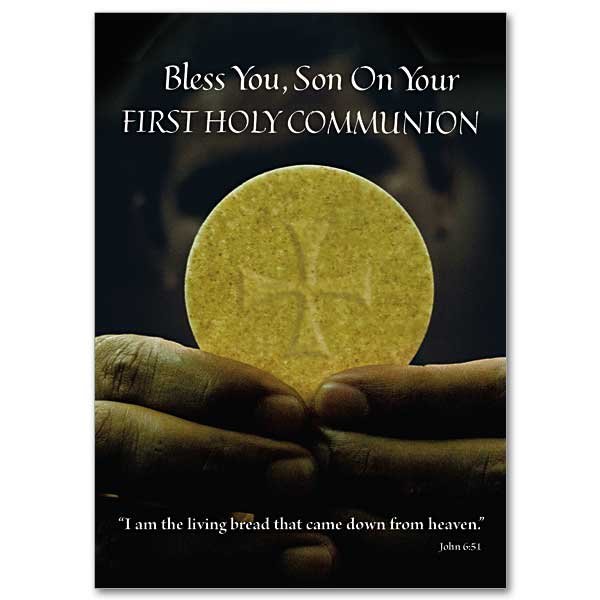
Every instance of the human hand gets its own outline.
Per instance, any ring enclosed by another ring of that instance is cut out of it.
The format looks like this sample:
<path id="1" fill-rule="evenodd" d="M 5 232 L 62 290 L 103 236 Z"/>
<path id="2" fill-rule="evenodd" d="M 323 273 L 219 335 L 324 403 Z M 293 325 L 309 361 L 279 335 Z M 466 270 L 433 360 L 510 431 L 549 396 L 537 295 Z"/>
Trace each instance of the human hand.
<path id="1" fill-rule="evenodd" d="M 250 366 L 159 339 L 132 335 L 100 336 L 96 341 L 96 483 L 100 529 L 98 539 L 100 562 L 121 586 L 139 580 L 139 585 L 149 586 L 149 578 L 156 577 L 163 586 L 183 585 L 182 578 L 190 585 L 252 585 L 267 576 L 270 586 L 282 577 L 301 582 L 322 581 L 333 568 L 335 549 L 325 536 L 303 533 L 253 532 L 220 535 L 201 532 L 125 532 L 114 526 L 118 515 L 129 514 L 137 520 L 185 514 L 201 519 L 220 520 L 233 511 L 257 512 L 297 503 L 311 495 L 316 483 L 316 466 L 311 454 L 297 443 L 282 440 L 299 440 L 306 432 L 309 417 L 305 406 L 295 391 L 269 374 Z"/>
<path id="2" fill-rule="evenodd" d="M 321 440 L 317 451 L 324 487 L 321 497 L 329 506 L 332 519 L 347 521 L 353 517 L 358 521 L 387 523 L 386 531 L 373 530 L 351 531 L 335 536 L 347 582 L 359 585 L 376 580 L 383 586 L 472 586 L 479 576 L 488 587 L 490 570 L 499 582 L 504 579 L 505 480 L 506 466 L 505 431 L 506 414 L 505 387 L 505 359 L 500 358 L 453 365 L 411 366 L 370 366 L 353 369 L 332 376 L 322 384 L 311 403 L 321 430 Z M 481 531 L 455 531 L 389 530 L 389 521 L 392 515 L 402 521 L 424 521 L 427 527 L 429 516 L 438 521 L 476 520 L 484 515 Z M 480 541 L 482 550 L 438 553 L 442 542 L 468 543 Z"/>

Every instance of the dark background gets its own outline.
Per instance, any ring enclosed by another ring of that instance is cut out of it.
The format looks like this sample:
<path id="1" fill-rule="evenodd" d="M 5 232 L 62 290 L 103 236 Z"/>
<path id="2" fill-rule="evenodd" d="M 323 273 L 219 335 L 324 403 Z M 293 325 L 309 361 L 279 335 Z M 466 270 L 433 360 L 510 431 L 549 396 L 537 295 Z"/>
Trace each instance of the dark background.
<path id="1" fill-rule="evenodd" d="M 432 322 L 415 363 L 462 361 L 505 354 L 505 14 L 372 15 L 358 14 L 263 14 L 225 15 L 97 14 L 96 23 L 96 333 L 130 332 L 157 335 L 195 346 L 186 316 L 182 290 L 186 256 L 198 226 L 218 201 L 241 182 L 261 172 L 289 164 L 318 163 L 349 169 L 374 181 L 394 195 L 409 212 L 423 233 L 432 258 L 436 291 Z M 297 106 L 309 110 L 431 110 L 481 110 L 478 136 L 390 136 L 314 135 L 290 137 L 280 132 L 275 143 L 264 136 L 146 135 L 122 134 L 123 108 L 265 109 L 292 109 Z M 399 65 L 423 65 L 428 73 L 461 73 L 461 78 L 452 94 L 362 93 L 296 93 L 291 105 L 279 106 L 277 96 L 252 92 L 244 100 L 234 94 L 234 79 L 217 97 L 217 105 L 206 107 L 207 95 L 200 92 L 164 92 L 164 66 L 188 60 L 191 72 L 229 72 L 230 65 L 257 66 L 257 71 L 282 71 L 306 63 L 323 72 L 350 69 L 366 63 L 383 72 L 394 72 Z"/>
<path id="2" fill-rule="evenodd" d="M 417 223 L 429 248 L 434 270 L 435 300 L 431 325 L 414 363 L 444 363 L 505 355 L 506 345 L 506 260 L 505 15 L 296 14 L 192 15 L 98 14 L 96 22 L 96 334 L 126 332 L 160 336 L 195 346 L 185 311 L 183 285 L 186 260 L 194 236 L 206 215 L 232 189 L 255 174 L 290 164 L 323 164 L 347 169 L 371 179 L 397 198 Z M 121 110 L 126 109 L 273 110 L 372 111 L 464 110 L 467 115 L 479 109 L 479 135 L 422 136 L 324 135 L 291 136 L 282 131 L 274 136 L 226 135 L 123 135 Z M 219 94 L 164 92 L 164 66 L 189 61 L 191 72 L 227 72 L 232 64 L 267 72 L 292 73 L 298 65 L 310 64 L 316 72 L 342 72 L 346 76 L 356 67 L 367 63 L 380 72 L 395 72 L 400 65 L 424 66 L 427 73 L 461 73 L 455 91 L 446 94 L 389 92 L 371 93 L 344 92 L 287 94 L 235 93 L 235 79 Z M 489 531 L 490 552 L 430 561 L 375 553 L 368 564 L 350 565 L 343 586 L 374 587 L 503 587 L 505 583 L 503 507 L 495 531 Z M 133 574 L 129 555 L 122 561 L 129 566 L 120 581 L 97 572 L 97 585 L 198 586 L 198 573 L 188 568 L 150 571 L 143 565 Z M 234 573 L 221 573 L 218 566 L 203 569 L 201 585 L 278 585 L 276 580 L 252 582 L 252 569 L 237 565 Z"/>

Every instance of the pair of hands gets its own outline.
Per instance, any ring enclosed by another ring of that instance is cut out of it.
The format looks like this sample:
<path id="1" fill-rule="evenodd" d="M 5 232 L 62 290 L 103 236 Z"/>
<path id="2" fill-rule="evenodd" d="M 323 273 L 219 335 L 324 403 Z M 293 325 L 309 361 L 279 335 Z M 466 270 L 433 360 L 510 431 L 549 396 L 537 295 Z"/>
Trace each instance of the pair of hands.
<path id="1" fill-rule="evenodd" d="M 362 584 L 361 572 L 372 587 L 376 576 L 382 585 L 408 586 L 435 555 L 440 541 L 463 541 L 455 531 L 451 535 L 425 531 L 260 531 L 220 534 L 215 531 L 124 531 L 117 516 L 129 516 L 136 521 L 185 518 L 224 520 L 234 511 L 309 521 L 388 521 L 391 515 L 403 520 L 424 520 L 428 515 L 446 520 L 475 520 L 481 514 L 503 529 L 505 462 L 505 360 L 491 359 L 456 365 L 418 367 L 372 366 L 349 370 L 327 379 L 307 405 L 294 390 L 270 374 L 244 364 L 156 338 L 129 335 L 102 336 L 96 339 L 96 489 L 101 496 L 97 505 L 98 586 L 212 586 Z M 496 562 L 504 549 L 486 557 Z"/>

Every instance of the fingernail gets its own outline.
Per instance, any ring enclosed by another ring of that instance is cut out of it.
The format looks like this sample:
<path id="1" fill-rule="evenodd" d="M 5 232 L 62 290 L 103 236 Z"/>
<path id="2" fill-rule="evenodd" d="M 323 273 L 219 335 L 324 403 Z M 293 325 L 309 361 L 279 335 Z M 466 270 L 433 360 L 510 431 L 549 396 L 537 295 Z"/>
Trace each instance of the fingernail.
<path id="1" fill-rule="evenodd" d="M 369 405 L 366 396 L 358 389 L 345 383 L 333 382 L 327 382 L 320 387 L 315 395 L 314 399 L 316 412 L 325 422 L 330 423 L 344 422 L 364 417 L 369 413 Z"/>
<path id="2" fill-rule="evenodd" d="M 308 582 L 311 581 L 321 581 L 327 579 L 331 574 L 333 566 L 333 558 L 331 553 L 326 546 L 318 545 L 305 547 L 289 548 L 282 553 L 280 561 L 280 567 L 284 575 L 296 581 Z"/>
<path id="3" fill-rule="evenodd" d="M 315 487 L 316 483 L 316 466 L 312 458 L 306 457 L 283 459 L 274 462 L 268 467 L 266 475 L 268 486 L 274 494 L 284 496 L 305 496 L 311 493 Z"/>
<path id="4" fill-rule="evenodd" d="M 308 419 L 308 414 L 302 402 L 293 396 L 275 394 L 266 397 L 260 400 L 255 412 L 255 420 L 264 432 L 281 437 L 297 434 L 303 431 L 306 426 Z"/>

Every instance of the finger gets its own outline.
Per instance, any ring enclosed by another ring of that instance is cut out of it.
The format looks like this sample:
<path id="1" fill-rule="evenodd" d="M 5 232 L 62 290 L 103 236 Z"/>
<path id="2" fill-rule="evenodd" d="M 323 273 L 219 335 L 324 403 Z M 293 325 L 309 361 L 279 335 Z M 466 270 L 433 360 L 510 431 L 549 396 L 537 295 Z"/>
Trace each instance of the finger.
<path id="1" fill-rule="evenodd" d="M 416 438 L 504 437 L 506 428 L 506 398 L 505 394 L 506 362 L 504 358 L 495 358 L 458 364 L 419 366 L 376 365 L 357 368 L 333 375 L 321 385 L 312 402 L 317 418 L 327 426 L 355 431 L 374 432 L 395 437 Z"/>
<path id="2" fill-rule="evenodd" d="M 316 466 L 309 452 L 298 445 L 205 426 L 139 406 L 117 402 L 96 401 L 96 479 L 98 491 L 158 502 L 183 502 L 187 504 L 207 506 L 249 512 L 278 499 L 296 500 L 310 495 L 316 483 Z"/>
<path id="3" fill-rule="evenodd" d="M 422 504 L 427 501 L 438 502 L 448 499 L 475 499 L 496 501 L 504 498 L 506 468 L 505 439 L 477 439 L 430 441 L 400 440 L 325 429 L 323 442 L 315 452 L 319 458 L 321 478 L 326 487 L 323 494 L 338 505 L 346 505 L 351 497 L 356 506 L 398 509 L 405 506 L 407 502 Z"/>
<path id="4" fill-rule="evenodd" d="M 336 568 L 336 559 L 337 553 L 332 542 L 326 543 L 322 542 L 318 544 L 288 547 L 281 553 L 278 563 L 280 569 L 285 579 L 297 584 L 314 584 L 326 582 L 333 574 Z"/>
<path id="5" fill-rule="evenodd" d="M 337 549 L 333 542 L 324 535 L 306 532 L 268 530 L 232 531 L 226 518 L 205 518 L 197 513 L 177 513 L 154 510 L 144 510 L 120 501 L 100 501 L 97 505 L 97 587 L 233 587 L 323 584 L 332 576 L 337 564 Z M 128 515 L 137 522 L 158 524 L 156 529 L 126 530 L 118 520 L 121 515 Z M 188 528 L 188 517 L 199 523 L 211 523 L 211 529 L 200 530 Z M 168 516 L 171 523 L 182 523 L 182 529 L 162 529 L 161 524 Z"/>
<path id="6" fill-rule="evenodd" d="M 96 340 L 96 399 L 125 402 L 147 407 L 192 421 L 243 431 L 249 431 L 281 438 L 301 435 L 308 421 L 308 413 L 303 402 L 294 390 L 273 376 L 254 367 L 157 338 L 132 335 L 99 336 Z"/>

